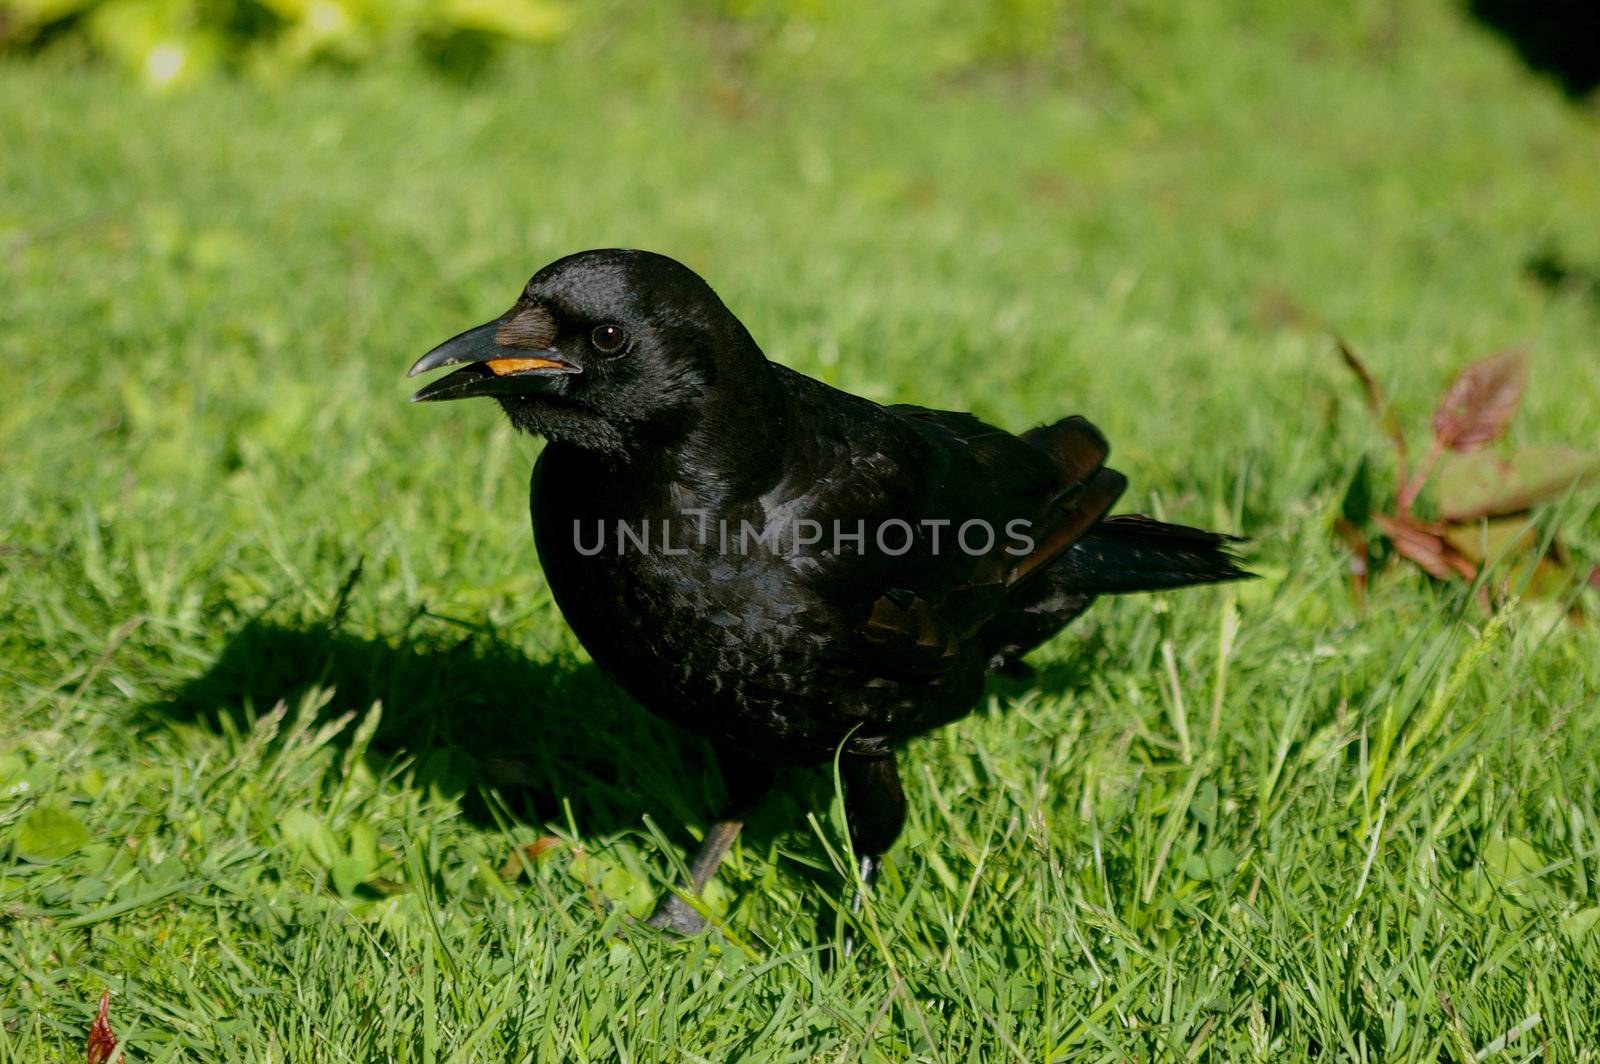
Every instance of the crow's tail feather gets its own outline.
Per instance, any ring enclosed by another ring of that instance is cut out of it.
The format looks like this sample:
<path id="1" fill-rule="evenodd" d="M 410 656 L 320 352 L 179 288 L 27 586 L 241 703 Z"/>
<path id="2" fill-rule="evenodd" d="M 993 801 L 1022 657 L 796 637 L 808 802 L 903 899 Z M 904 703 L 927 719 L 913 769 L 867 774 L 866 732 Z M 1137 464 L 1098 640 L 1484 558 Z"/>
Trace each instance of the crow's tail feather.
<path id="1" fill-rule="evenodd" d="M 1103 594 L 1149 591 L 1248 578 L 1255 575 L 1242 568 L 1229 546 L 1239 541 L 1234 537 L 1185 526 L 1161 522 L 1142 515 L 1121 515 L 1100 521 L 1049 567 L 1048 581 L 1058 593 Z"/>
<path id="2" fill-rule="evenodd" d="M 1008 668 L 1084 612 L 1098 595 L 1150 591 L 1249 578 L 1255 575 L 1243 569 L 1229 548 L 1236 537 L 1158 521 L 1139 515 L 1104 518 L 1043 569 L 985 630 L 993 668 Z"/>

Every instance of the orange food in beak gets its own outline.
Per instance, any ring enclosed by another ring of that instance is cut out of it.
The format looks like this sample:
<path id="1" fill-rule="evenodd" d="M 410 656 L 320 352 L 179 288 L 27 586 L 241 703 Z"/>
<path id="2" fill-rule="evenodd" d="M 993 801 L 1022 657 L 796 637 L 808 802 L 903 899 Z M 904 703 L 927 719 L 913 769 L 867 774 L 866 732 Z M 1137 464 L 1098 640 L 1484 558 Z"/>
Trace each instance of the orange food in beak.
<path id="1" fill-rule="evenodd" d="M 508 357 L 486 360 L 484 364 L 498 377 L 543 368 L 566 368 L 564 363 L 551 359 L 539 357 Z"/>

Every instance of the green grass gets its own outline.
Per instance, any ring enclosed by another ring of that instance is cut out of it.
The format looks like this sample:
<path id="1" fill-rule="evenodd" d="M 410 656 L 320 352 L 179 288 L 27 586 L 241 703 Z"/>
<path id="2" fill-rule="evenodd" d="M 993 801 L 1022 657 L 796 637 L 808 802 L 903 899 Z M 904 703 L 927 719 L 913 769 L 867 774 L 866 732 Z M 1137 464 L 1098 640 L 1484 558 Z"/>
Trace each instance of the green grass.
<path id="1" fill-rule="evenodd" d="M 1217 5 L 1088 6 L 1055 68 L 973 64 L 907 23 L 860 44 L 843 9 L 798 23 L 592 25 L 469 91 L 402 69 L 151 97 L 106 74 L 13 61 L 0 75 L 0 994 L 0 1062 L 75 1060 L 102 989 L 131 1061 L 1429 1060 L 1594 1060 L 1600 1041 L 1600 627 L 1566 625 L 1552 604 L 1521 604 L 1486 622 L 1471 593 L 1392 567 L 1357 611 L 1328 525 L 1352 469 L 1379 444 L 1325 334 L 1262 312 L 1283 292 L 1348 336 L 1417 426 L 1455 366 L 1523 341 L 1534 365 L 1518 441 L 1591 444 L 1600 438 L 1600 309 L 1591 292 L 1540 288 L 1523 266 L 1542 251 L 1600 264 L 1600 129 L 1448 5 L 1228 13 Z M 550 602 L 525 523 L 525 479 L 536 450 L 485 404 L 410 407 L 401 371 L 431 343 L 504 308 L 533 269 L 565 251 L 614 243 L 674 253 L 707 276 L 775 358 L 872 398 L 970 409 L 1015 429 L 1076 410 L 1105 428 L 1138 507 L 1245 532 L 1262 580 L 1244 588 L 1110 601 L 1037 655 L 1037 681 L 997 685 L 975 715 L 909 748 L 910 823 L 864 916 L 865 957 L 827 970 L 817 916 L 838 907 L 839 819 L 826 773 L 793 775 L 734 852 L 713 899 L 723 934 L 672 942 L 634 926 L 719 798 L 703 747 L 643 715 L 590 665 Z M 1582 557 L 1600 561 L 1600 515 L 1591 492 L 1536 514 Z M 518 846 L 547 835 L 557 844 L 519 866 Z"/>

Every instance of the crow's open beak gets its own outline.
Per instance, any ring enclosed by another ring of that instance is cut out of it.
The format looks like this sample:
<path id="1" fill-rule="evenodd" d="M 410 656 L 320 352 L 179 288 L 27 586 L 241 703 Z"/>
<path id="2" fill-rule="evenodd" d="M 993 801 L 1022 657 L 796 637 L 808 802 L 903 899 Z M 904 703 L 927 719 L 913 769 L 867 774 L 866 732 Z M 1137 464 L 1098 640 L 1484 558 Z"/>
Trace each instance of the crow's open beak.
<path id="1" fill-rule="evenodd" d="M 582 368 L 564 359 L 550 343 L 554 338 L 554 324 L 542 307 L 518 307 L 502 318 L 468 330 L 435 347 L 409 367 L 408 378 L 449 365 L 462 365 L 461 369 L 435 380 L 411 396 L 414 402 L 445 400 L 481 396 L 510 396 L 534 394 L 545 389 L 552 378 L 579 373 Z"/>

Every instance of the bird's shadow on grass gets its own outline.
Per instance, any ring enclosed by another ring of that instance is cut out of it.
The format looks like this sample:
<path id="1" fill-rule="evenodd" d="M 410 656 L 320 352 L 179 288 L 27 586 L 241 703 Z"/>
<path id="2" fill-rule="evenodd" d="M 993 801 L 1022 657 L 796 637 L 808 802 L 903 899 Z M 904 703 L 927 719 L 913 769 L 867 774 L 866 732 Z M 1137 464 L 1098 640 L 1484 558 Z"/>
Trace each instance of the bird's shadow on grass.
<path id="1" fill-rule="evenodd" d="M 507 816 L 524 825 L 570 824 L 582 835 L 592 837 L 642 828 L 645 815 L 679 843 L 691 842 L 682 825 L 710 823 L 725 800 L 715 760 L 706 744 L 645 712 L 590 663 L 567 655 L 539 661 L 482 633 L 451 642 L 433 638 L 371 638 L 352 634 L 325 623 L 294 626 L 253 619 L 234 633 L 212 665 L 170 696 L 144 707 L 150 717 L 218 728 L 223 717 L 240 733 L 282 701 L 293 710 L 307 698 L 318 700 L 318 724 L 352 712 L 358 720 L 380 702 L 381 714 L 367 754 L 382 767 L 404 758 L 413 768 L 400 776 L 415 785 L 459 796 L 463 815 L 476 825 L 490 828 Z M 749 840 L 759 843 L 786 829 L 783 810 L 803 825 L 803 804 L 815 797 L 818 781 L 796 773 L 748 826 Z M 333 744 L 348 744 L 357 729 L 353 722 L 333 737 Z"/>
<path id="2" fill-rule="evenodd" d="M 505 819 L 524 826 L 570 825 L 586 839 L 642 829 L 646 815 L 679 846 L 693 847 L 686 825 L 708 825 L 723 806 L 726 796 L 709 746 L 646 712 L 589 662 L 562 655 L 539 661 L 482 632 L 452 641 L 407 636 L 376 638 L 352 634 L 328 623 L 289 625 L 252 619 L 234 633 L 212 665 L 167 697 L 144 707 L 148 717 L 220 729 L 224 718 L 238 735 L 281 702 L 293 710 L 311 699 L 318 725 L 350 713 L 358 721 L 378 703 L 383 707 L 367 753 L 378 773 L 401 760 L 411 767 L 398 777 L 414 786 L 458 796 L 463 816 L 479 827 L 492 828 Z M 827 877 L 805 866 L 821 863 L 816 839 L 805 840 L 807 811 L 823 815 L 832 796 L 832 773 L 824 767 L 779 773 L 774 789 L 745 824 L 743 843 L 763 851 L 782 835 L 789 853 L 811 855 L 793 869 L 803 876 Z M 996 678 L 990 689 L 1003 704 L 1035 688 L 1069 691 L 1084 685 L 1083 664 L 1047 664 L 1035 674 Z M 332 737 L 333 745 L 348 744 L 358 728 L 353 721 Z"/>
<path id="3" fill-rule="evenodd" d="M 319 723 L 352 712 L 359 718 L 381 702 L 381 715 L 369 749 L 379 760 L 409 759 L 415 766 L 410 778 L 418 785 L 460 794 L 465 815 L 480 826 L 494 822 L 484 791 L 495 790 L 515 818 L 532 824 L 573 820 L 587 834 L 639 826 L 642 811 L 665 823 L 704 815 L 719 792 L 716 772 L 706 752 L 690 738 L 658 722 L 616 690 L 593 665 L 573 658 L 533 659 L 491 638 L 367 638 L 317 623 L 299 628 L 254 619 L 235 632 L 211 667 L 167 699 L 148 707 L 157 717 L 210 725 L 226 714 L 238 731 L 282 701 L 293 708 L 307 698 L 320 698 Z M 351 725 L 333 739 L 347 744 L 355 730 Z M 657 772 L 653 765 L 680 765 L 676 772 Z"/>

